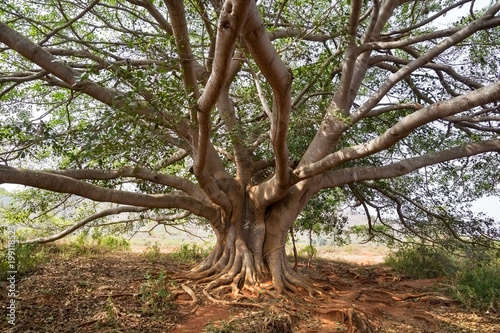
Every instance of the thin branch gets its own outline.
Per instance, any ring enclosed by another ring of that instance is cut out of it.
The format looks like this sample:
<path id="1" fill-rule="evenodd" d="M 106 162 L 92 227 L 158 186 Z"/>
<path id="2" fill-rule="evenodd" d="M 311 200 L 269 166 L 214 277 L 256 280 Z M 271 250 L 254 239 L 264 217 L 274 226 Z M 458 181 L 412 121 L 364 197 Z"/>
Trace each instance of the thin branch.
<path id="1" fill-rule="evenodd" d="M 198 216 L 204 217 L 210 220 L 220 213 L 212 206 L 190 196 L 177 194 L 152 195 L 105 188 L 64 176 L 42 171 L 24 170 L 0 165 L 0 183 L 6 183 L 24 185 L 61 193 L 69 193 L 85 197 L 94 201 L 105 202 L 109 202 L 139 207 L 160 208 L 177 208 L 187 210 Z"/>
<path id="2" fill-rule="evenodd" d="M 397 72 L 390 76 L 380 87 L 378 91 L 374 94 L 355 112 L 350 116 L 352 125 L 363 118 L 365 114 L 369 112 L 387 93 L 393 86 L 415 70 L 428 63 L 440 54 L 452 46 L 462 41 L 474 33 L 482 29 L 488 22 L 500 9 L 500 1 L 494 5 L 479 19 L 464 27 L 454 34 L 444 40 L 433 48 L 428 51 L 418 58 L 412 61 L 407 65 L 403 67 Z"/>
<path id="3" fill-rule="evenodd" d="M 69 21 L 63 25 L 55 29 L 45 36 L 43 40 L 42 40 L 37 44 L 40 45 L 40 46 L 44 44 L 51 38 L 60 31 L 70 26 L 90 11 L 98 4 L 100 0 L 95 0 L 87 6 L 82 12 Z"/>
<path id="4" fill-rule="evenodd" d="M 87 224 L 96 220 L 107 216 L 120 214 L 126 212 L 143 212 L 149 210 L 150 208 L 145 207 L 123 206 L 122 207 L 118 207 L 104 210 L 88 217 L 78 222 L 70 227 L 59 233 L 50 237 L 40 238 L 35 239 L 26 241 L 27 244 L 39 243 L 41 244 L 55 241 L 62 238 L 71 233 L 86 225 Z"/>

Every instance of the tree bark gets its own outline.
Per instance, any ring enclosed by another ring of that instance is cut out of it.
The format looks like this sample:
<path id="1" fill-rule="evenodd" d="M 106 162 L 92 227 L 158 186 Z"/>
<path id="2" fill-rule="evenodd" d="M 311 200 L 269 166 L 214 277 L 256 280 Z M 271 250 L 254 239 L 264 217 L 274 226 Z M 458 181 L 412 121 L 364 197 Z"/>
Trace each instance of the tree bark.
<path id="1" fill-rule="evenodd" d="M 200 264 L 182 276 L 183 278 L 199 280 L 200 283 L 207 283 L 206 290 L 231 287 L 233 294 L 237 294 L 243 289 L 254 291 L 262 290 L 261 283 L 271 280 L 273 286 L 278 293 L 289 292 L 297 292 L 299 286 L 312 291 L 307 282 L 294 271 L 288 261 L 285 250 L 287 234 L 296 216 L 289 211 L 283 214 L 283 207 L 277 207 L 266 212 L 257 206 L 250 198 L 247 187 L 233 183 L 227 197 L 232 198 L 233 213 L 228 221 L 221 222 L 222 228 L 216 229 L 217 242 L 213 252 Z"/>

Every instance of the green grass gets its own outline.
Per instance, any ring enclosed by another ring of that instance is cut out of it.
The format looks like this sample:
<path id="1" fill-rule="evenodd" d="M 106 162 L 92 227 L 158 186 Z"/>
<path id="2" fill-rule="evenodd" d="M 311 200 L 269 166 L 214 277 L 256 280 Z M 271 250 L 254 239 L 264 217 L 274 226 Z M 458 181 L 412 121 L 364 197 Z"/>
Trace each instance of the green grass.
<path id="1" fill-rule="evenodd" d="M 95 255 L 110 251 L 126 250 L 131 249 L 128 241 L 121 237 L 109 236 L 104 236 L 97 238 L 90 239 L 83 234 L 79 234 L 72 242 L 62 243 L 36 244 L 16 244 L 14 252 L 15 260 L 15 269 L 18 275 L 23 275 L 35 270 L 39 266 L 50 261 L 53 258 L 71 258 L 77 256 Z M 5 280 L 10 269 L 6 249 L 0 249 L 0 279 Z"/>
<path id="2" fill-rule="evenodd" d="M 474 254 L 465 251 L 457 251 L 457 253 L 449 253 L 437 248 L 420 245 L 407 245 L 390 254 L 386 259 L 386 263 L 398 272 L 414 278 L 428 278 L 445 277 L 450 280 L 452 286 L 449 290 L 449 295 L 471 310 L 500 312 L 500 259 L 493 250 L 486 249 L 482 250 L 474 249 Z"/>
<path id="3" fill-rule="evenodd" d="M 497 260 L 485 265 L 481 265 L 462 270 L 456 274 L 454 287 L 452 293 L 456 299 L 471 309 L 477 309 L 481 311 L 487 311 L 491 310 L 495 312 L 500 312 L 500 260 Z"/>

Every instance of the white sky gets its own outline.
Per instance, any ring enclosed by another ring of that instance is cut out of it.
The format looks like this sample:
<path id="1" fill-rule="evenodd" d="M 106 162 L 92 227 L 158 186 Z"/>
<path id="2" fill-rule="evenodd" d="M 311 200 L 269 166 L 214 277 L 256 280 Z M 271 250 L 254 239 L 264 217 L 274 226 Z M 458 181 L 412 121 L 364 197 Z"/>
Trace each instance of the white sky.
<path id="1" fill-rule="evenodd" d="M 498 221 L 500 221 L 500 198 L 498 197 L 491 196 L 489 197 L 485 197 L 481 199 L 475 201 L 471 209 L 475 212 L 482 212 Z"/>

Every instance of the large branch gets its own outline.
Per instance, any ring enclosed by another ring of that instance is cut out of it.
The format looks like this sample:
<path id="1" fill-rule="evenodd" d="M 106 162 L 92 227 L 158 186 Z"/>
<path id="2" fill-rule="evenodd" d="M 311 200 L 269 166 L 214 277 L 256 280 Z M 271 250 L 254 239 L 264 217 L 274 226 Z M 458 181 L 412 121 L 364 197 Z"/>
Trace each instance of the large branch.
<path id="1" fill-rule="evenodd" d="M 345 58 L 343 63 L 341 79 L 337 90 L 333 99 L 332 104 L 343 113 L 346 114 L 347 112 L 349 96 L 354 94 L 352 85 L 355 72 L 360 71 L 355 69 L 355 67 L 363 67 L 361 63 L 365 63 L 368 59 L 363 59 L 357 61 L 358 54 L 357 49 L 356 38 L 361 6 L 361 1 L 357 0 L 353 0 L 351 3 L 351 9 L 349 21 L 348 36 L 348 44 L 345 53 Z M 374 15 L 378 14 L 378 10 L 374 10 Z"/>
<path id="2" fill-rule="evenodd" d="M 214 207 L 192 197 L 187 195 L 170 194 L 160 195 L 152 195 L 105 188 L 64 176 L 41 171 L 26 170 L 5 166 L 0 166 L 0 184 L 5 183 L 18 184 L 61 193 L 68 193 L 84 197 L 95 201 L 104 202 L 110 202 L 120 204 L 152 208 L 177 208 L 187 210 L 196 215 L 211 219 L 219 212 Z"/>
<path id="3" fill-rule="evenodd" d="M 211 112 L 224 88 L 231 68 L 232 57 L 236 39 L 241 33 L 242 28 L 245 22 L 249 7 L 251 1 L 234 1 L 228 0 L 224 4 L 219 17 L 218 27 L 212 71 L 203 93 L 198 100 L 198 115 L 197 115 L 199 131 L 198 141 L 195 158 L 194 169 L 196 177 L 202 177 L 207 156 L 207 152 L 210 142 L 209 138 L 211 125 Z"/>
<path id="4" fill-rule="evenodd" d="M 441 54 L 449 48 L 467 38 L 476 32 L 484 28 L 500 9 L 500 1 L 499 1 L 489 9 L 485 13 L 482 17 L 461 29 L 419 57 L 400 69 L 399 71 L 390 76 L 370 98 L 359 108 L 351 116 L 351 123 L 355 123 L 364 117 L 364 115 L 373 109 L 376 105 L 389 91 L 392 87 L 414 71 L 433 60 L 436 57 Z"/>
<path id="5" fill-rule="evenodd" d="M 230 83 L 237 74 L 240 69 L 243 62 L 244 56 L 240 51 L 236 51 L 233 59 L 228 79 L 217 103 L 217 107 L 219 114 L 225 125 L 228 132 L 232 134 L 229 135 L 233 148 L 234 154 L 234 159 L 220 151 L 219 152 L 224 154 L 229 160 L 233 159 L 236 166 L 236 179 L 246 183 L 250 181 L 253 162 L 251 150 L 245 147 L 245 132 L 238 130 L 238 125 L 241 125 L 239 120 L 236 116 L 235 105 L 230 97 Z"/>
<path id="6" fill-rule="evenodd" d="M 489 152 L 496 152 L 500 153 L 500 139 L 496 139 L 486 141 L 469 143 L 464 145 L 445 150 L 407 159 L 394 163 L 382 166 L 362 166 L 330 171 L 323 174 L 320 188 L 331 188 L 351 183 L 369 180 L 375 180 L 392 178 L 405 175 L 424 167 L 462 158 Z"/>
<path id="7" fill-rule="evenodd" d="M 54 75 L 66 83 L 74 90 L 81 91 L 110 106 L 117 106 L 117 101 L 118 93 L 109 89 L 102 87 L 89 80 L 80 80 L 80 73 L 73 69 L 69 66 L 62 62 L 58 61 L 58 59 L 42 47 L 36 44 L 7 25 L 0 21 L 0 42 L 2 42 L 12 49 L 28 59 L 48 72 Z"/>
<path id="8" fill-rule="evenodd" d="M 388 148 L 409 135 L 417 128 L 435 120 L 440 119 L 489 103 L 500 100 L 500 81 L 489 86 L 478 89 L 467 94 L 444 101 L 439 102 L 417 111 L 405 117 L 381 135 L 373 140 L 360 145 L 349 147 L 333 153 L 319 161 L 299 168 L 295 170 L 297 176 L 303 179 L 317 175 L 344 162 L 368 156 Z"/>
<path id="9" fill-rule="evenodd" d="M 291 93 L 292 75 L 290 70 L 283 62 L 276 51 L 270 40 L 259 12 L 256 6 L 252 5 L 243 34 L 244 40 L 246 45 L 257 65 L 271 87 L 273 92 L 273 108 L 272 112 L 270 136 L 272 146 L 276 161 L 276 172 L 271 182 L 265 183 L 257 187 L 257 191 L 253 194 L 258 198 L 260 203 L 265 206 L 283 197 L 290 186 L 289 181 L 290 171 L 288 167 L 288 148 L 286 142 L 286 136 L 290 119 L 291 105 Z"/>
<path id="10" fill-rule="evenodd" d="M 48 237 L 34 239 L 24 242 L 28 244 L 37 243 L 41 244 L 55 241 L 62 238 L 79 229 L 89 223 L 101 218 L 112 215 L 115 215 L 126 212 L 143 212 L 151 208 L 128 206 L 122 206 L 104 210 L 94 214 L 78 222 L 59 233 Z"/>
<path id="11" fill-rule="evenodd" d="M 131 177 L 151 181 L 151 182 L 164 185 L 169 186 L 184 192 L 198 200 L 206 201 L 207 197 L 201 189 L 193 183 L 188 180 L 183 178 L 162 173 L 154 172 L 142 167 L 137 166 L 135 167 L 125 167 L 113 170 L 95 170 L 89 169 L 67 170 L 46 171 L 55 174 L 63 175 L 78 180 L 106 180 L 115 179 L 123 177 Z"/>
<path id="12" fill-rule="evenodd" d="M 301 166 L 317 161 L 329 154 L 337 145 L 342 135 L 348 127 L 343 118 L 348 114 L 357 93 L 368 68 L 369 62 L 370 52 L 365 52 L 359 56 L 358 47 L 351 36 L 351 40 L 348 45 L 342 67 L 341 81 L 339 87 L 335 93 L 331 103 L 326 112 L 320 127 L 300 162 Z M 378 39 L 380 33 L 387 22 L 390 18 L 394 10 L 402 1 L 392 0 L 386 0 L 380 6 L 378 2 L 374 3 L 371 20 L 363 36 L 362 40 L 367 42 L 372 39 Z M 351 25 L 356 22 L 355 17 L 351 17 Z"/>
<path id="13" fill-rule="evenodd" d="M 183 1 L 181 0 L 165 0 L 172 23 L 173 31 L 179 56 L 181 66 L 183 73 L 184 84 L 187 91 L 187 97 L 196 100 L 199 98 L 199 90 L 197 84 L 196 72 L 194 64 L 196 60 L 195 60 L 191 50 L 188 28 L 188 24 L 186 18 L 186 14 Z"/>

